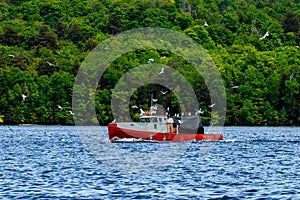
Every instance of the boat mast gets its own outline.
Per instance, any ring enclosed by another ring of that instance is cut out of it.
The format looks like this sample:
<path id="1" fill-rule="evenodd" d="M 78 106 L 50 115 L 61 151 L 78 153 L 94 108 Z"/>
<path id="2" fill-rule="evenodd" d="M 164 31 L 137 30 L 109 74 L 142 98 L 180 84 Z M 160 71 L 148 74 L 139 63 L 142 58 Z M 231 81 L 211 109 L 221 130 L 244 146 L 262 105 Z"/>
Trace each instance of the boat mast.
<path id="1" fill-rule="evenodd" d="M 153 93 L 151 93 L 150 99 L 151 97 L 150 104 L 150 114 L 152 117 L 152 110 L 153 102 L 152 104 L 153 100 Z"/>

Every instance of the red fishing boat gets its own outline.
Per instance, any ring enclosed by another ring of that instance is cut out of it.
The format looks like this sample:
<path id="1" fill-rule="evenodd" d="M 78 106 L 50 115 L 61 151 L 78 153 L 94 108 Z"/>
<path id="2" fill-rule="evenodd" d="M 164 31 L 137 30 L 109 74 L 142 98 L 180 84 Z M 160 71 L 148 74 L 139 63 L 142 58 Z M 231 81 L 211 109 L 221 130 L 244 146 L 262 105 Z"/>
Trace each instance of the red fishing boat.
<path id="1" fill-rule="evenodd" d="M 218 134 L 204 133 L 204 129 L 201 121 L 199 116 L 170 117 L 166 116 L 152 115 L 146 116 L 140 116 L 140 122 L 113 122 L 108 124 L 108 130 L 109 138 L 111 142 L 125 141 L 146 141 L 169 142 L 192 142 L 206 140 L 222 140 L 223 138 L 222 134 Z"/>

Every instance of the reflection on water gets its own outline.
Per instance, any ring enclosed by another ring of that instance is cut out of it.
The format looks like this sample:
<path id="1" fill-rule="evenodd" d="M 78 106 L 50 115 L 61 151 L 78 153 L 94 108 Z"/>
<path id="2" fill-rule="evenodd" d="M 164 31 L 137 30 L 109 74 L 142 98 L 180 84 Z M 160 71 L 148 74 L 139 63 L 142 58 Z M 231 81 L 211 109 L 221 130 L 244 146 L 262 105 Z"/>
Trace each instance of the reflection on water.
<path id="1" fill-rule="evenodd" d="M 5 198 L 95 198 L 106 199 L 124 198 L 128 199 L 137 198 L 165 198 L 170 199 L 197 198 L 220 198 L 224 197 L 249 198 L 283 198 L 300 199 L 300 128 L 278 127 L 225 127 L 224 140 L 217 142 L 212 151 L 204 155 L 198 153 L 206 142 L 192 143 L 182 156 L 169 166 L 154 171 L 131 173 L 121 172 L 96 160 L 92 154 L 86 150 L 77 133 L 75 127 L 65 126 L 0 126 L 0 197 Z M 153 152 L 158 149 L 169 148 L 165 143 L 135 143 L 127 142 L 115 144 L 117 148 L 130 152 L 142 153 Z M 109 159 L 114 160 L 114 155 L 112 154 Z M 102 127 L 105 131 L 107 127 Z"/>

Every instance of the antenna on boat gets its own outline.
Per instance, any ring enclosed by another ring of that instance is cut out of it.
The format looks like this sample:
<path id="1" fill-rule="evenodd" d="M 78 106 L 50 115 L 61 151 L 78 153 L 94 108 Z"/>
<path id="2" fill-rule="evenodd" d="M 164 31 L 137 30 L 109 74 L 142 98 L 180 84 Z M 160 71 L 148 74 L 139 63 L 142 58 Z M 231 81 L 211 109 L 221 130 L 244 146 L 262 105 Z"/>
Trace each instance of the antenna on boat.
<path id="1" fill-rule="evenodd" d="M 150 114 L 152 117 L 152 113 L 153 99 L 153 93 L 151 93 L 150 98 L 151 98 L 150 101 Z"/>

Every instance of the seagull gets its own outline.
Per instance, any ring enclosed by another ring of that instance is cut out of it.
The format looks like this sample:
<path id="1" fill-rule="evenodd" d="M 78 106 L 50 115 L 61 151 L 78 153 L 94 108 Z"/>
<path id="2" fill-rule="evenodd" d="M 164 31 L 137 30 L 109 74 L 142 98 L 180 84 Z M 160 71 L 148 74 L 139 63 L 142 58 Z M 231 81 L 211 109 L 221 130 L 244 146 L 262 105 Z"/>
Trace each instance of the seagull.
<path id="1" fill-rule="evenodd" d="M 207 22 L 205 20 L 204 26 L 208 27 L 209 26 Z"/>
<path id="2" fill-rule="evenodd" d="M 164 96 L 168 91 L 163 92 L 162 90 L 161 92 Z"/>
<path id="3" fill-rule="evenodd" d="M 15 133 L 13 129 L 10 127 L 6 127 L 13 133 Z"/>
<path id="4" fill-rule="evenodd" d="M 15 58 L 15 55 L 11 54 L 9 54 L 9 57 Z"/>
<path id="5" fill-rule="evenodd" d="M 239 87 L 237 86 L 234 86 L 230 88 L 234 89 L 237 89 Z"/>
<path id="6" fill-rule="evenodd" d="M 140 115 L 143 115 L 144 113 L 144 112 L 141 108 L 140 110 Z"/>
<path id="7" fill-rule="evenodd" d="M 164 68 L 162 68 L 162 69 L 159 73 L 159 74 L 163 74 L 164 72 Z"/>
<path id="8" fill-rule="evenodd" d="M 215 106 L 215 102 L 214 104 L 208 106 L 211 108 Z"/>
<path id="9" fill-rule="evenodd" d="M 55 66 L 54 64 L 47 61 L 46 62 L 47 64 L 52 67 L 56 67 Z"/>
<path id="10" fill-rule="evenodd" d="M 203 111 L 202 111 L 201 107 L 199 110 L 195 109 L 196 111 L 196 115 L 199 114 L 203 114 L 205 112 Z"/>
<path id="11" fill-rule="evenodd" d="M 166 57 L 167 56 L 162 56 L 161 59 L 165 59 Z"/>
<path id="12" fill-rule="evenodd" d="M 137 109 L 138 109 L 138 106 L 135 105 L 130 108 Z"/>
<path id="13" fill-rule="evenodd" d="M 60 138 L 59 140 L 60 142 L 64 142 L 67 141 L 63 138 Z"/>
<path id="14" fill-rule="evenodd" d="M 263 37 L 259 38 L 259 40 L 263 40 L 264 39 L 268 36 L 269 36 L 269 32 L 267 31 Z"/>
<path id="15" fill-rule="evenodd" d="M 73 115 L 75 114 L 71 111 L 68 112 L 72 115 Z"/>
<path id="16" fill-rule="evenodd" d="M 148 61 L 148 64 L 154 61 L 153 57 L 152 59 L 151 57 Z"/>
<path id="17" fill-rule="evenodd" d="M 27 96 L 24 94 L 22 94 L 23 101 L 25 101 L 25 100 Z"/>
<path id="18" fill-rule="evenodd" d="M 158 99 L 152 99 L 153 102 L 157 102 Z"/>
<path id="19" fill-rule="evenodd" d="M 62 110 L 63 108 L 59 105 L 58 104 L 58 108 Z"/>
<path id="20" fill-rule="evenodd" d="M 110 123 L 116 123 L 116 119 L 115 119 Z"/>
<path id="21" fill-rule="evenodd" d="M 46 132 L 43 133 L 50 137 L 52 135 L 50 133 Z"/>

